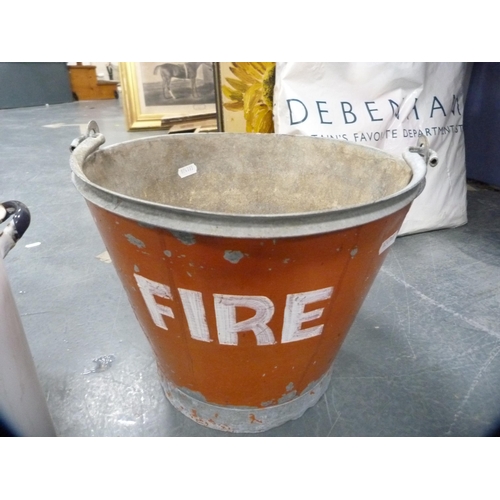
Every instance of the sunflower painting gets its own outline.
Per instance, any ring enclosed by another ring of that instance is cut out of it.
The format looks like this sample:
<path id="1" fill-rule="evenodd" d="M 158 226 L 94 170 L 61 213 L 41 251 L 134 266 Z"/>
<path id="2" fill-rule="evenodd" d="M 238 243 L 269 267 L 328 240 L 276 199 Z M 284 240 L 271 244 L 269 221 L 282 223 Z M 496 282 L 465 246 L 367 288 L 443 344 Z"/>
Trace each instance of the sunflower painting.
<path id="1" fill-rule="evenodd" d="M 238 132 L 270 133 L 274 132 L 273 113 L 273 97 L 275 78 L 275 62 L 232 62 L 232 63 L 219 63 L 220 70 L 223 113 L 224 130 Z"/>

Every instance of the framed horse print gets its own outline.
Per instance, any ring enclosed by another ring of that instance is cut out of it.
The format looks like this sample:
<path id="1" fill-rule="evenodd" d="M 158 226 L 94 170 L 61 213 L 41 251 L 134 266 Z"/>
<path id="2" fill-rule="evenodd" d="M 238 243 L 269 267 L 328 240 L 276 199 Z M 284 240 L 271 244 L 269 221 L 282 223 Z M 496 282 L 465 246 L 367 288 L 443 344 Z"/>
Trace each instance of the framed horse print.
<path id="1" fill-rule="evenodd" d="M 179 123 L 201 121 L 216 117 L 215 65 L 211 62 L 182 62 L 178 63 L 164 62 L 120 62 L 120 70 L 124 112 L 128 130 L 160 129 Z"/>

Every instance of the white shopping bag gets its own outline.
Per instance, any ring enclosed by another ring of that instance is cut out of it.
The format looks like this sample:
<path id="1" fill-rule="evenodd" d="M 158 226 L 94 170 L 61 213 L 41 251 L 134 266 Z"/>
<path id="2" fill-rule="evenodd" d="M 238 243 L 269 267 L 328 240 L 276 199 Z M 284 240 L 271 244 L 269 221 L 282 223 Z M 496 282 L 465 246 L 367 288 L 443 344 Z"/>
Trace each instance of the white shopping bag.
<path id="1" fill-rule="evenodd" d="M 399 234 L 407 234 L 435 229 L 455 227 L 467 223 L 465 156 L 463 125 L 464 108 L 471 68 L 470 63 L 277 63 L 274 97 L 274 118 L 275 132 L 280 134 L 316 136 L 350 141 L 376 147 L 398 155 L 417 143 L 419 135 L 425 135 L 429 142 L 429 147 L 438 153 L 439 166 L 428 169 L 426 188 L 414 202 Z"/>

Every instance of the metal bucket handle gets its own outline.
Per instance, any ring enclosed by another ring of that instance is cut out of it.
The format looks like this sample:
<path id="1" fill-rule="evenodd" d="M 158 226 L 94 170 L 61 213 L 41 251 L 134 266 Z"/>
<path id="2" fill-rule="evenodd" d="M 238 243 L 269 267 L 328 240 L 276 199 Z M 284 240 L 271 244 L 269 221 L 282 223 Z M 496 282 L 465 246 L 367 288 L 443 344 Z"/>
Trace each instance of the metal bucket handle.
<path id="1" fill-rule="evenodd" d="M 0 203 L 0 223 L 11 217 L 13 218 L 6 227 L 0 234 L 0 258 L 4 258 L 26 231 L 30 223 L 31 218 L 29 209 L 21 202 L 12 200 Z"/>
<path id="2" fill-rule="evenodd" d="M 85 178 L 82 169 L 82 167 L 87 157 L 98 149 L 105 141 L 104 135 L 99 132 L 98 124 L 92 119 L 88 124 L 86 133 L 73 140 L 70 146 L 70 152 L 72 153 L 72 157 L 76 160 L 74 166 L 75 173 L 81 178 Z"/>
<path id="3" fill-rule="evenodd" d="M 406 206 L 424 190 L 427 167 L 437 165 L 437 154 L 428 148 L 426 136 L 420 136 L 416 147 L 411 147 L 402 153 L 402 157 L 412 170 L 413 175 L 407 186 L 398 192 L 376 201 L 368 206 L 363 205 L 332 210 L 321 210 L 316 212 L 283 214 L 245 215 L 222 214 L 214 212 L 204 212 L 146 201 L 120 194 L 96 184 L 86 177 L 82 169 L 87 157 L 94 153 L 105 141 L 95 121 L 90 121 L 86 135 L 82 135 L 71 143 L 71 153 L 70 163 L 73 173 L 73 181 L 78 189 L 86 199 L 105 209 L 110 210 L 124 217 L 138 220 L 142 223 L 177 231 L 217 236 L 247 237 L 268 238 L 271 233 L 276 237 L 289 237 L 323 233 L 363 224 L 390 214 Z"/>
<path id="4" fill-rule="evenodd" d="M 100 133 L 98 124 L 92 119 L 87 126 L 87 133 L 76 138 L 72 142 L 70 146 L 70 151 L 75 161 L 74 165 L 80 178 L 87 180 L 82 171 L 82 167 L 87 157 L 98 149 L 101 145 L 105 143 L 105 139 L 104 135 Z M 437 153 L 429 148 L 428 138 L 422 135 L 419 139 L 416 147 L 410 147 L 408 150 L 409 153 L 416 153 L 423 158 L 426 166 L 435 167 L 438 165 L 438 157 Z M 410 163 L 409 157 L 405 154 L 403 154 L 406 161 Z"/>
<path id="5" fill-rule="evenodd" d="M 409 151 L 413 153 L 418 153 L 422 157 L 423 157 L 426 164 L 431 167 L 436 167 L 438 164 L 438 157 L 437 153 L 429 148 L 429 144 L 428 140 L 426 136 L 421 136 L 418 141 L 417 147 L 410 147 Z"/>

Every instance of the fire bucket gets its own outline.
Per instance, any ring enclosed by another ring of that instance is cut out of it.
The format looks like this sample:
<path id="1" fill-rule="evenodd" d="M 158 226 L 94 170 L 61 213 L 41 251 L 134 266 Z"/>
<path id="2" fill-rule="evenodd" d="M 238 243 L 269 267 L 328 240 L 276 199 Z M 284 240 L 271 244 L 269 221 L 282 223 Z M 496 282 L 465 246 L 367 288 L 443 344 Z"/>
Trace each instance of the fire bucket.
<path id="1" fill-rule="evenodd" d="M 173 406 L 198 423 L 216 429 L 234 432 L 260 432 L 299 417 L 322 396 L 330 380 L 332 362 L 395 237 L 412 202 L 425 186 L 426 163 L 430 154 L 424 142 L 400 159 L 373 148 L 342 141 L 269 134 L 191 134 L 138 139 L 99 149 L 105 139 L 92 121 L 87 136 L 74 141 L 71 161 L 73 182 L 86 200 L 135 313 L 154 350 L 164 391 Z"/>

